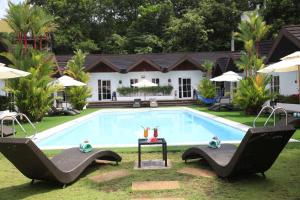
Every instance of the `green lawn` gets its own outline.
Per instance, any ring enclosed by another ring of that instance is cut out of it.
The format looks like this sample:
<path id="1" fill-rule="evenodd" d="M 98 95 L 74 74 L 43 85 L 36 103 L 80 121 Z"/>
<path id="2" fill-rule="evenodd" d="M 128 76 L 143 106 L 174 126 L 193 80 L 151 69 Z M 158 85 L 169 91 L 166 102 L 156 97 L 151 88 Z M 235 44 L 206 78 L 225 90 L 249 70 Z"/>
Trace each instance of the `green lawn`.
<path id="1" fill-rule="evenodd" d="M 210 111 L 206 108 L 208 107 L 191 106 L 191 108 L 201 111 L 205 112 L 221 117 L 234 121 L 250 126 L 253 126 L 253 122 L 256 116 L 257 115 L 245 115 L 245 113 L 241 111 L 232 111 L 228 112 L 224 111 L 219 112 L 215 111 Z M 257 126 L 263 126 L 267 118 L 266 116 L 261 116 L 257 121 Z M 300 129 L 298 130 L 297 130 L 293 136 L 294 139 L 299 139 L 300 141 Z M 273 122 L 271 118 L 269 123 L 271 126 Z"/>
<path id="2" fill-rule="evenodd" d="M 201 199 L 299 199 L 300 195 L 300 148 L 299 144 L 294 143 L 288 145 L 270 170 L 266 174 L 267 178 L 264 179 L 258 175 L 231 180 L 230 182 L 217 178 L 205 178 L 179 174 L 175 171 L 184 167 L 194 167 L 207 168 L 206 164 L 198 162 L 185 164 L 180 158 L 184 149 L 173 151 L 168 154 L 169 158 L 172 162 L 172 168 L 168 170 L 149 170 L 145 171 L 133 170 L 133 163 L 137 158 L 137 154 L 128 152 L 118 151 L 123 158 L 119 166 L 105 165 L 97 165 L 91 168 L 82 175 L 78 181 L 64 189 L 57 185 L 44 182 L 37 182 L 33 185 L 30 185 L 30 180 L 25 177 L 20 173 L 2 156 L 0 156 L 0 165 L 2 170 L 0 170 L 0 199 L 42 199 L 46 200 L 59 199 L 90 199 L 109 200 L 138 198 L 169 197 L 183 197 L 190 200 Z M 177 190 L 159 191 L 135 192 L 131 190 L 131 185 L 133 181 L 157 181 L 160 180 L 175 180 L 180 181 L 181 188 Z M 103 183 L 97 184 L 88 179 L 88 177 L 119 169 L 127 169 L 132 172 L 132 176 Z M 160 158 L 161 154 L 160 152 L 143 153 L 143 159 L 149 159 Z M 53 152 L 48 152 L 49 156 L 53 155 Z"/>
<path id="3" fill-rule="evenodd" d="M 54 116 L 44 117 L 42 121 L 40 122 L 34 123 L 34 124 L 36 127 L 38 132 L 40 132 L 56 126 L 64 123 L 74 119 L 78 118 L 96 111 L 100 109 L 91 108 L 87 108 L 89 109 L 82 110 L 80 114 L 73 116 Z M 22 122 L 22 125 L 27 132 L 28 135 L 30 135 L 34 134 L 34 129 L 27 123 L 28 124 L 23 124 Z M 24 137 L 25 133 L 21 130 L 19 126 L 16 125 L 17 132 L 17 136 L 20 137 Z"/>
<path id="4" fill-rule="evenodd" d="M 185 164 L 181 159 L 182 152 L 188 147 L 169 147 L 168 157 L 172 163 L 172 168 L 168 170 L 149 170 L 145 171 L 133 170 L 134 161 L 137 160 L 136 148 L 113 149 L 118 152 L 124 158 L 119 166 L 107 165 L 97 165 L 88 169 L 74 184 L 70 185 L 64 190 L 55 184 L 51 184 L 44 182 L 37 182 L 33 185 L 30 185 L 30 180 L 25 177 L 4 157 L 0 154 L 0 200 L 13 199 L 42 199 L 47 200 L 56 199 L 97 199 L 101 200 L 118 199 L 147 198 L 170 197 L 181 197 L 192 200 L 197 199 L 300 199 L 300 143 L 290 143 L 283 151 L 270 170 L 266 174 L 267 178 L 265 179 L 258 175 L 240 178 L 229 181 L 230 182 L 217 178 L 208 178 L 183 175 L 176 172 L 179 169 L 186 167 L 209 168 L 204 162 L 196 162 Z M 176 180 L 180 181 L 181 188 L 177 190 L 159 191 L 135 192 L 131 190 L 131 185 L 133 181 L 156 181 L 159 180 Z M 88 177 L 111 171 L 121 169 L 128 169 L 133 174 L 129 177 L 98 184 L 91 181 Z M 246 116 L 239 112 L 210 112 L 210 113 L 249 125 L 251 125 L 255 116 Z M 75 118 L 73 117 L 61 116 L 63 117 L 47 117 L 36 127 L 41 131 Z M 147 148 L 143 154 L 143 159 L 149 159 L 160 158 L 161 154 L 158 148 Z M 46 154 L 51 157 L 60 151 L 47 151 Z M 97 109 L 89 109 L 80 114 L 83 115 L 94 111 Z M 196 109 L 207 112 L 207 108 L 192 107 Z M 295 136 L 298 137 L 299 133 Z"/>

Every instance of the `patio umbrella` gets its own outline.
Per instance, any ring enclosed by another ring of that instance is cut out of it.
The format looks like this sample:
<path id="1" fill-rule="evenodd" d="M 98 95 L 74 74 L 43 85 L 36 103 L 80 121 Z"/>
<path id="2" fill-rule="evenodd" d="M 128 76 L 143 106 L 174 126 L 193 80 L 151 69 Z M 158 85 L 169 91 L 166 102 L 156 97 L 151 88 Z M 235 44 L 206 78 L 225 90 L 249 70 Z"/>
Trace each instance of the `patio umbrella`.
<path id="1" fill-rule="evenodd" d="M 153 83 L 145 79 L 142 79 L 142 80 L 134 84 L 132 84 L 132 86 L 140 88 L 149 87 L 156 87 L 159 85 L 155 83 Z M 146 101 L 146 96 L 144 92 L 144 98 Z"/>
<path id="2" fill-rule="evenodd" d="M 220 82 L 231 82 L 230 86 L 231 86 L 232 89 L 232 82 L 237 82 L 243 79 L 242 78 L 241 76 L 240 76 L 236 73 L 232 71 L 228 71 L 217 77 L 210 79 L 211 81 Z"/>
<path id="3" fill-rule="evenodd" d="M 211 81 L 220 82 L 237 82 L 241 80 L 243 78 L 236 73 L 232 71 L 228 71 L 217 77 L 210 79 Z"/>
<path id="4" fill-rule="evenodd" d="M 50 81 L 50 85 L 59 85 L 65 87 L 70 87 L 74 86 L 76 87 L 85 86 L 86 84 L 82 82 L 76 80 L 71 77 L 65 75 L 61 77 L 51 82 Z M 67 107 L 67 99 L 66 101 L 66 109 Z"/>
<path id="5" fill-rule="evenodd" d="M 0 80 L 10 79 L 13 78 L 24 77 L 29 75 L 31 73 L 23 71 L 12 68 L 7 67 L 2 63 L 0 63 Z"/>
<path id="6" fill-rule="evenodd" d="M 295 52 L 280 59 L 282 60 L 278 62 L 270 65 L 258 71 L 260 73 L 264 73 L 281 72 L 287 72 L 298 71 L 298 82 L 299 100 L 300 103 L 300 51 L 297 51 Z"/>

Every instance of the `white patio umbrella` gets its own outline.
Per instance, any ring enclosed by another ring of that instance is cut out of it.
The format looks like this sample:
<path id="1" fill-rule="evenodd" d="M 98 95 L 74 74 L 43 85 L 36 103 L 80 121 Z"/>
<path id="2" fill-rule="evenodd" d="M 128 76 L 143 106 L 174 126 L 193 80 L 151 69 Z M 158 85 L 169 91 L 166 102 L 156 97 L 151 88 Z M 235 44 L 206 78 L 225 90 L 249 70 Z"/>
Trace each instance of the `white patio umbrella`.
<path id="1" fill-rule="evenodd" d="M 221 75 L 214 78 L 210 79 L 211 81 L 220 82 L 231 82 L 230 84 L 231 92 L 231 99 L 233 95 L 232 85 L 232 82 L 238 82 L 238 81 L 242 80 L 242 77 L 236 73 L 232 71 L 227 71 L 229 72 L 226 72 Z"/>
<path id="2" fill-rule="evenodd" d="M 132 84 L 132 86 L 140 88 L 147 87 L 157 87 L 158 85 L 158 84 L 150 82 L 150 81 L 146 79 L 142 79 L 142 80 L 134 84 Z M 144 100 L 146 100 L 146 96 L 144 92 Z"/>
<path id="3" fill-rule="evenodd" d="M 76 86 L 74 87 L 86 86 L 86 84 L 82 82 L 76 80 L 71 77 L 65 75 L 61 77 L 51 82 L 50 81 L 50 85 L 59 85 L 65 87 L 63 88 L 67 87 L 69 87 Z M 67 99 L 66 101 L 66 109 L 67 107 Z M 67 98 L 67 95 L 66 96 Z"/>
<path id="4" fill-rule="evenodd" d="M 298 82 L 299 100 L 300 103 L 300 51 L 297 51 L 295 52 L 280 59 L 282 60 L 278 62 L 270 65 L 258 71 L 260 73 L 264 73 L 281 72 L 287 72 L 298 71 Z"/>
<path id="5" fill-rule="evenodd" d="M 243 78 L 236 73 L 232 71 L 227 71 L 229 72 L 226 72 L 221 75 L 214 78 L 210 79 L 211 81 L 220 82 L 237 82 L 241 80 Z"/>
<path id="6" fill-rule="evenodd" d="M 1 63 L 0 64 L 0 80 L 10 79 L 13 78 L 24 77 L 29 75 L 30 73 L 28 72 L 24 72 L 26 71 L 19 70 L 12 68 L 6 67 L 5 64 Z"/>

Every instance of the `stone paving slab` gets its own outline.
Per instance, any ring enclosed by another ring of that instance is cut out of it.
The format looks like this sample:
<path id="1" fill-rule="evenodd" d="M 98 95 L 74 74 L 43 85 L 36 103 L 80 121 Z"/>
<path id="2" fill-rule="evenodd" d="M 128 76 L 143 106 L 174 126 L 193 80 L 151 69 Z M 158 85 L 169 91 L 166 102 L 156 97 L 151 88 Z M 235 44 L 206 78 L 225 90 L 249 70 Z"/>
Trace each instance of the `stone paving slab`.
<path id="1" fill-rule="evenodd" d="M 134 169 L 139 170 L 145 170 L 162 169 L 169 169 L 173 166 L 172 165 L 170 160 L 167 160 L 167 167 L 165 167 L 165 161 L 161 160 L 142 160 L 141 163 L 141 168 L 138 168 L 138 161 L 135 161 L 134 165 Z"/>
<path id="2" fill-rule="evenodd" d="M 109 172 L 94 176 L 88 178 L 91 180 L 97 183 L 105 182 L 108 181 L 124 177 L 131 175 L 131 173 L 127 170 L 117 170 Z"/>
<path id="3" fill-rule="evenodd" d="M 133 182 L 132 185 L 132 190 L 135 191 L 156 190 L 168 190 L 179 189 L 180 187 L 180 185 L 178 181 L 145 181 L 143 182 Z"/>
<path id="4" fill-rule="evenodd" d="M 177 171 L 178 173 L 187 174 L 200 177 L 216 177 L 216 175 L 213 171 L 205 169 L 197 168 L 186 167 L 184 168 L 183 168 Z"/>

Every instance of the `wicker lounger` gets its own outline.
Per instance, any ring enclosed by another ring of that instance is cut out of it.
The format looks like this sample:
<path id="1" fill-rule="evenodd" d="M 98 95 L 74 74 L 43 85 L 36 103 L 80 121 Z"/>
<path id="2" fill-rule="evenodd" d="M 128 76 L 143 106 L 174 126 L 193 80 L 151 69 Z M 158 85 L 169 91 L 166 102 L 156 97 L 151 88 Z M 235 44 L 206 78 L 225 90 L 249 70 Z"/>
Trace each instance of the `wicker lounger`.
<path id="1" fill-rule="evenodd" d="M 68 149 L 50 159 L 29 139 L 25 138 L 4 138 L 0 140 L 0 151 L 22 174 L 31 179 L 32 179 L 32 183 L 36 180 L 54 181 L 63 184 L 64 188 L 66 185 L 75 181 L 85 169 L 97 159 L 113 161 L 119 162 L 123 159 L 119 155 L 112 151 L 94 150 L 89 153 L 82 153 L 78 148 L 74 148 Z"/>
<path id="2" fill-rule="evenodd" d="M 186 161 L 190 159 L 202 158 L 206 160 L 218 176 L 227 178 L 245 174 L 262 173 L 262 174 L 270 168 L 295 131 L 295 128 L 291 125 L 286 126 L 266 127 L 254 128 L 250 128 L 243 139 L 238 148 L 234 145 L 230 144 L 222 144 L 221 148 L 215 149 L 210 148 L 206 145 L 199 146 L 190 148 L 183 153 L 182 159 Z"/>

